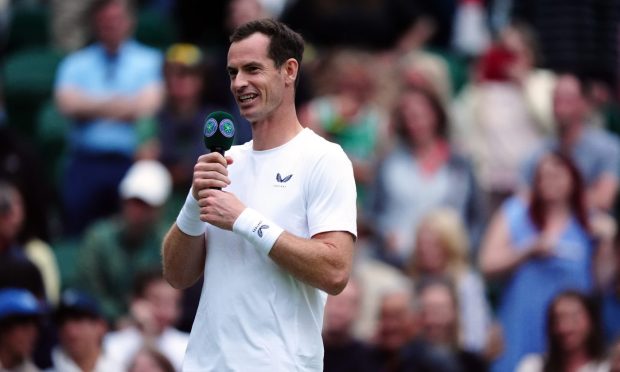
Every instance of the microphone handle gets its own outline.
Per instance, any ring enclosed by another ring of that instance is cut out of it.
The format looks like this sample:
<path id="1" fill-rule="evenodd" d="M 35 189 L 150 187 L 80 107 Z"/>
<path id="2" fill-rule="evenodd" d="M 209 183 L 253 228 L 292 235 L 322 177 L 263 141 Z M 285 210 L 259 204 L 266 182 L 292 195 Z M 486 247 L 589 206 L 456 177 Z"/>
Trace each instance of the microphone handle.
<path id="1" fill-rule="evenodd" d="M 219 147 L 214 147 L 213 149 L 209 149 L 213 152 L 217 152 L 224 156 L 225 150 L 221 147 L 217 146 Z M 221 190 L 221 187 L 213 187 L 210 189 Z"/>

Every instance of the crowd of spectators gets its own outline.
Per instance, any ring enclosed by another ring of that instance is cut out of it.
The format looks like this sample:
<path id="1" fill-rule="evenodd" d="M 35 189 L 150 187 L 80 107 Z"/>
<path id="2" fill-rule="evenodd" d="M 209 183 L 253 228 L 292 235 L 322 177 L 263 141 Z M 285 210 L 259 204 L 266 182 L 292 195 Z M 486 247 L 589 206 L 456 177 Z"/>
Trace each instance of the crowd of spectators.
<path id="1" fill-rule="evenodd" d="M 226 68 L 227 34 L 237 26 L 259 17 L 276 17 L 302 33 L 308 42 L 296 97 L 300 123 L 342 146 L 353 163 L 358 195 L 358 239 L 351 281 L 340 295 L 327 298 L 323 332 L 325 371 L 440 371 L 453 372 L 620 371 L 620 240 L 618 236 L 620 161 L 620 124 L 619 47 L 620 5 L 617 1 L 485 0 L 230 0 L 217 2 L 158 0 L 17 0 L 0 2 L 0 371 L 179 371 L 202 284 L 179 292 L 161 278 L 160 243 L 190 188 L 194 160 L 205 151 L 201 131 L 206 114 L 216 110 L 228 111 L 236 118 L 236 144 L 251 140 L 250 124 L 241 117 L 228 87 Z"/>

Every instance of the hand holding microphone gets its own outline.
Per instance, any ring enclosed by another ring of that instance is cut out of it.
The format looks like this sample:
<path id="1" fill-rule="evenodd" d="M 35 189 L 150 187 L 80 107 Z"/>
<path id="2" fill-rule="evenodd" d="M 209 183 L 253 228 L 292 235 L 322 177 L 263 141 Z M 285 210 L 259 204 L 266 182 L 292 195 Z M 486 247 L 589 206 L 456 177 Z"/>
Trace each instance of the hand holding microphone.
<path id="1" fill-rule="evenodd" d="M 195 167 L 194 173 L 193 192 L 200 208 L 200 219 L 213 225 L 228 230 L 232 229 L 232 225 L 245 206 L 238 200 L 236 196 L 230 193 L 218 191 L 230 184 L 227 166 L 232 163 L 231 157 L 224 157 L 224 153 L 231 147 L 234 139 L 235 129 L 232 116 L 224 112 L 218 111 L 210 114 L 206 117 L 203 131 L 205 147 L 211 152 L 200 157 Z"/>
<path id="2" fill-rule="evenodd" d="M 220 190 L 229 184 L 227 165 L 232 163 L 232 158 L 225 158 L 224 154 L 232 145 L 234 139 L 235 129 L 232 115 L 221 111 L 216 111 L 206 116 L 203 132 L 203 138 L 205 146 L 210 152 L 199 157 L 194 169 L 192 188 L 183 207 L 180 212 L 176 222 L 179 229 L 188 235 L 195 236 L 203 235 L 205 229 L 204 222 L 210 222 L 207 209 L 213 209 L 207 202 L 208 192 L 212 189 Z"/>
<path id="3" fill-rule="evenodd" d="M 233 160 L 224 158 L 225 151 L 229 150 L 234 140 L 235 128 L 232 115 L 222 111 L 214 111 L 206 117 L 203 132 L 203 138 L 205 146 L 210 152 L 204 155 L 199 158 L 194 170 L 194 180 L 193 189 L 195 198 L 198 199 L 198 192 L 203 189 L 208 188 L 220 190 L 230 183 L 227 176 L 227 165 Z"/>
<path id="4" fill-rule="evenodd" d="M 194 172 L 194 186 L 199 185 L 200 176 L 213 177 L 209 179 L 210 183 L 201 184 L 206 187 L 195 191 L 200 209 L 200 219 L 220 228 L 234 231 L 244 237 L 266 255 L 268 255 L 275 242 L 283 231 L 283 229 L 253 209 L 247 207 L 232 193 L 211 190 L 216 189 L 220 190 L 231 182 L 228 177 L 227 165 L 232 163 L 232 158 L 224 158 L 225 151 L 229 149 L 233 142 L 235 129 L 232 116 L 227 113 L 218 111 L 211 114 L 206 118 L 204 129 L 204 145 L 212 152 L 200 158 Z M 197 171 L 204 168 L 205 173 Z M 257 231 L 256 226 L 261 226 Z"/>

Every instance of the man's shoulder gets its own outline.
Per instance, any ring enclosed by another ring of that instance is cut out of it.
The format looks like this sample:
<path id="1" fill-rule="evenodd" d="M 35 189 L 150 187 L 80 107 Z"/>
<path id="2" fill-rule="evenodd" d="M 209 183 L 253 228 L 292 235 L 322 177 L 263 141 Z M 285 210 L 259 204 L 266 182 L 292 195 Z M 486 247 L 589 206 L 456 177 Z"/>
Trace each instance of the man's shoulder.
<path id="1" fill-rule="evenodd" d="M 90 63 L 94 60 L 98 60 L 103 55 L 101 46 L 97 44 L 91 44 L 86 46 L 67 55 L 63 60 L 63 64 L 75 65 L 85 63 Z"/>
<path id="2" fill-rule="evenodd" d="M 125 45 L 125 50 L 134 54 L 138 54 L 158 59 L 162 57 L 162 52 L 157 49 L 141 43 L 135 40 L 128 40 Z"/>
<path id="3" fill-rule="evenodd" d="M 308 128 L 304 129 L 301 146 L 298 150 L 303 151 L 309 154 L 313 154 L 319 157 L 326 156 L 347 156 L 340 145 L 325 138 Z"/>
<path id="4" fill-rule="evenodd" d="M 95 221 L 86 231 L 84 236 L 107 236 L 114 236 L 119 233 L 122 228 L 122 223 L 121 219 L 117 216 L 112 216 Z"/>

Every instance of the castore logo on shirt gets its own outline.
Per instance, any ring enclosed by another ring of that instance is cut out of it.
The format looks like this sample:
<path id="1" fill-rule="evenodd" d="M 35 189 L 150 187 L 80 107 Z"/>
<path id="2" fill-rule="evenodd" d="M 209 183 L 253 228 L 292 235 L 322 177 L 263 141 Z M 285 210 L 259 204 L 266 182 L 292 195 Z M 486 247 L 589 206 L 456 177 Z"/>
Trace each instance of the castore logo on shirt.
<path id="1" fill-rule="evenodd" d="M 286 187 L 286 183 L 291 179 L 293 175 L 291 174 L 287 176 L 283 177 L 282 176 L 280 173 L 277 173 L 276 178 L 277 183 L 272 185 L 275 187 L 284 188 Z"/>

